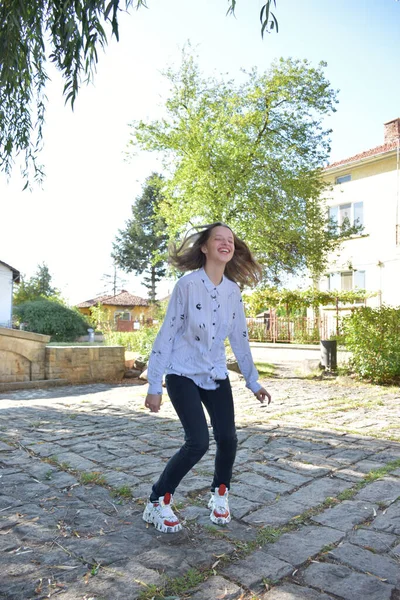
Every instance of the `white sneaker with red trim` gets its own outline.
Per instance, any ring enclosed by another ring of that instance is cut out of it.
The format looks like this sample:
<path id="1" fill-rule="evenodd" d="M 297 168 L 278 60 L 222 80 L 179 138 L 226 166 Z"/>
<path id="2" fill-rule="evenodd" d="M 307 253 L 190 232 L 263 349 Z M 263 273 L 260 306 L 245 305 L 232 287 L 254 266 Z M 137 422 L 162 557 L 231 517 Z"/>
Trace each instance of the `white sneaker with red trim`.
<path id="1" fill-rule="evenodd" d="M 156 529 L 164 533 L 175 533 L 181 530 L 182 526 L 173 511 L 171 507 L 173 499 L 171 493 L 167 493 L 159 498 L 158 502 L 153 502 L 149 501 L 146 506 L 143 515 L 143 520 L 154 525 Z"/>
<path id="2" fill-rule="evenodd" d="M 231 516 L 229 507 L 228 496 L 229 492 L 225 485 L 221 484 L 214 492 L 211 492 L 211 497 L 207 507 L 211 509 L 210 519 L 214 523 L 220 525 L 225 525 L 231 521 Z"/>

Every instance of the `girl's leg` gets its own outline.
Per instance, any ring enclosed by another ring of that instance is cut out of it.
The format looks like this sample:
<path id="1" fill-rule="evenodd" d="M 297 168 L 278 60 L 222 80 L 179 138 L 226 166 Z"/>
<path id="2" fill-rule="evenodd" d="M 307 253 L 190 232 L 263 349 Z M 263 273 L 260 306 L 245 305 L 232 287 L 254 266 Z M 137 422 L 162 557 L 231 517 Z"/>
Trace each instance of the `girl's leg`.
<path id="1" fill-rule="evenodd" d="M 208 449 L 209 443 L 208 428 L 202 404 L 198 386 L 190 379 L 182 376 L 174 375 L 167 375 L 166 382 L 168 393 L 172 403 L 185 431 L 185 443 L 177 453 L 171 457 L 159 479 L 153 486 L 150 498 L 153 502 L 168 492 L 172 494 L 182 479 L 202 457 Z"/>
<path id="2" fill-rule="evenodd" d="M 237 442 L 234 415 L 234 406 L 232 392 L 229 378 L 218 381 L 219 387 L 215 390 L 200 390 L 201 398 L 210 416 L 212 426 L 215 440 L 217 445 L 214 476 L 211 488 L 213 490 L 223 484 L 229 489 L 232 475 L 233 466 L 236 454 Z"/>

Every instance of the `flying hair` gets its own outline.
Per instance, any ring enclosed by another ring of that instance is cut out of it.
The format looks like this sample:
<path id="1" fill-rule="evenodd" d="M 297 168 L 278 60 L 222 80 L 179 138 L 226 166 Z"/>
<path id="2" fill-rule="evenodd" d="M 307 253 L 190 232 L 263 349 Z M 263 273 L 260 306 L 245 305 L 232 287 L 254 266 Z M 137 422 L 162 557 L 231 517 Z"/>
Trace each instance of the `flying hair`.
<path id="1" fill-rule="evenodd" d="M 234 240 L 235 250 L 232 258 L 227 264 L 225 268 L 224 275 L 241 286 L 254 285 L 260 281 L 262 273 L 261 266 L 255 261 L 250 250 L 245 242 L 236 236 L 236 235 L 229 226 L 221 222 L 216 222 L 211 224 L 195 227 L 196 231 L 192 234 L 188 233 L 183 240 L 180 245 L 171 244 L 169 251 L 169 262 L 179 270 L 183 272 L 196 270 L 204 267 L 206 260 L 205 254 L 201 250 L 202 246 L 206 243 L 210 236 L 212 230 L 216 227 L 220 226 L 228 228 L 232 233 Z"/>

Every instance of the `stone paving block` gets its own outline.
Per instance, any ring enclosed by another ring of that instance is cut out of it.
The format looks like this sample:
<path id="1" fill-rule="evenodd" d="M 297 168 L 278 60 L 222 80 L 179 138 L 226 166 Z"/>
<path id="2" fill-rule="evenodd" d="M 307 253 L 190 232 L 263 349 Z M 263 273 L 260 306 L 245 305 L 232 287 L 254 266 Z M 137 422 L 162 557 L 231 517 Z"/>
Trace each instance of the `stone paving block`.
<path id="1" fill-rule="evenodd" d="M 364 501 L 344 501 L 336 506 L 327 509 L 315 516 L 310 518 L 315 522 L 344 531 L 351 529 L 356 525 L 364 522 L 377 514 L 376 510 L 378 506 Z"/>
<path id="2" fill-rule="evenodd" d="M 268 479 L 250 471 L 242 472 L 235 476 L 235 480 L 240 481 L 249 486 L 253 486 L 259 488 L 261 488 L 274 493 L 281 494 L 288 492 L 294 489 L 296 486 L 285 484 L 287 483 L 278 482 Z"/>
<path id="3" fill-rule="evenodd" d="M 255 462 L 252 462 L 247 465 L 251 468 L 257 473 L 263 474 L 293 486 L 297 487 L 302 485 L 312 480 L 314 478 L 310 476 L 306 477 L 285 469 L 277 467 L 272 465 Z"/>
<path id="4" fill-rule="evenodd" d="M 245 559 L 233 563 L 222 570 L 222 574 L 227 576 L 237 583 L 253 590 L 263 589 L 263 579 L 269 579 L 276 582 L 292 573 L 294 569 L 293 565 L 267 554 L 261 550 L 255 552 Z"/>
<path id="5" fill-rule="evenodd" d="M 240 596 L 242 592 L 242 588 L 239 587 L 232 582 L 220 576 L 213 576 L 200 585 L 197 591 L 190 595 L 190 600 L 199 600 L 223 598 L 225 600 L 234 600 Z"/>
<path id="6" fill-rule="evenodd" d="M 261 506 L 261 502 L 253 502 L 244 498 L 232 495 L 230 495 L 229 500 L 230 507 L 232 516 L 235 518 L 240 519 L 247 514 L 256 510 Z"/>
<path id="7" fill-rule="evenodd" d="M 66 452 L 64 451 L 57 454 L 56 457 L 57 462 L 61 464 L 64 463 L 70 468 L 75 470 L 92 472 L 98 470 L 98 465 L 95 463 L 79 455 L 72 452 Z"/>
<path id="8" fill-rule="evenodd" d="M 252 501 L 265 504 L 270 503 L 274 501 L 276 497 L 276 493 L 269 491 L 259 487 L 245 485 L 244 483 L 237 483 L 235 481 L 231 483 L 230 496 L 238 496 L 242 498 L 248 499 Z"/>
<path id="9" fill-rule="evenodd" d="M 398 562 L 386 556 L 382 556 L 360 547 L 352 545 L 351 543 L 346 542 L 329 552 L 328 556 L 333 559 L 359 571 L 367 572 L 387 581 L 398 587 L 400 586 L 400 571 Z"/>
<path id="10" fill-rule="evenodd" d="M 397 502 L 387 508 L 385 512 L 377 517 L 371 524 L 371 528 L 390 533 L 397 535 L 400 535 L 400 501 Z"/>
<path id="11" fill-rule="evenodd" d="M 304 486 L 290 496 L 293 501 L 303 505 L 307 508 L 315 507 L 324 501 L 327 497 L 335 497 L 346 489 L 352 487 L 352 483 L 336 478 L 324 477 Z"/>
<path id="12" fill-rule="evenodd" d="M 312 589 L 292 584 L 284 584 L 275 588 L 260 596 L 260 600 L 333 600 L 332 596 L 329 596 Z"/>
<path id="13" fill-rule="evenodd" d="M 350 465 L 365 459 L 370 455 L 371 455 L 371 451 L 351 448 L 349 449 L 342 449 L 335 451 L 331 454 L 331 458 L 332 458 L 342 464 L 346 464 Z"/>
<path id="14" fill-rule="evenodd" d="M 347 600 L 391 600 L 391 596 L 394 589 L 393 585 L 380 581 L 376 577 L 355 572 L 345 566 L 327 563 L 312 563 L 305 571 L 303 576 L 306 584 L 319 589 L 325 592 L 334 594 L 340 598 Z"/>
<path id="15" fill-rule="evenodd" d="M 394 535 L 378 532 L 367 529 L 360 528 L 352 532 L 348 535 L 347 540 L 351 543 L 365 548 L 374 550 L 376 552 L 381 553 L 388 552 L 398 538 Z"/>
<path id="16" fill-rule="evenodd" d="M 277 502 L 264 508 L 258 510 L 244 517 L 243 520 L 247 523 L 255 524 L 265 526 L 278 526 L 289 522 L 293 518 L 303 513 L 305 509 L 304 505 L 294 501 L 293 501 L 291 497 L 281 499 Z"/>
<path id="17" fill-rule="evenodd" d="M 64 472 L 57 472 L 50 474 L 46 478 L 45 476 L 45 481 L 50 485 L 55 487 L 58 489 L 64 489 L 78 484 L 79 483 L 76 478 L 68 473 Z"/>
<path id="18" fill-rule="evenodd" d="M 400 497 L 400 481 L 397 479 L 389 476 L 371 483 L 367 485 L 362 489 L 357 494 L 354 498 L 356 500 L 366 500 L 366 501 L 383 503 L 386 505 L 390 504 Z"/>
<path id="19" fill-rule="evenodd" d="M 253 434 L 248 437 L 241 445 L 242 448 L 248 448 L 254 450 L 260 449 L 265 447 L 268 443 L 270 439 L 269 435 L 263 434 Z"/>
<path id="20" fill-rule="evenodd" d="M 325 546 L 338 542 L 345 536 L 344 532 L 327 527 L 309 526 L 305 526 L 294 532 L 283 534 L 275 543 L 264 546 L 263 551 L 285 561 L 297 567 L 319 553 Z"/>
<path id="21" fill-rule="evenodd" d="M 235 547 L 230 541 L 219 537 L 214 539 L 210 539 L 207 532 L 202 531 L 198 539 L 199 544 L 186 546 L 184 552 L 186 560 L 192 568 L 205 569 L 211 568 L 212 565 L 222 557 L 228 557 L 233 554 Z"/>
<path id="22" fill-rule="evenodd" d="M 306 463 L 299 462 L 298 460 L 290 460 L 281 458 L 277 460 L 277 465 L 282 465 L 286 469 L 300 474 L 306 477 L 320 477 L 326 475 L 332 471 L 332 467 L 324 467 L 317 465 Z"/>
<path id="23" fill-rule="evenodd" d="M 392 554 L 400 558 L 400 544 L 398 545 L 394 548 L 393 547 Z"/>
<path id="24" fill-rule="evenodd" d="M 131 474 L 128 474 L 121 471 L 104 471 L 103 474 L 108 484 L 113 487 L 117 488 L 125 486 L 132 487 L 140 483 L 141 479 Z"/>
<path id="25" fill-rule="evenodd" d="M 153 548 L 143 553 L 138 556 L 138 563 L 149 569 L 155 570 L 161 573 L 166 573 L 170 578 L 172 573 L 174 577 L 179 577 L 185 574 L 190 569 L 190 565 L 187 561 L 187 553 L 186 548 L 180 547 L 169 547 L 165 546 L 161 547 Z"/>

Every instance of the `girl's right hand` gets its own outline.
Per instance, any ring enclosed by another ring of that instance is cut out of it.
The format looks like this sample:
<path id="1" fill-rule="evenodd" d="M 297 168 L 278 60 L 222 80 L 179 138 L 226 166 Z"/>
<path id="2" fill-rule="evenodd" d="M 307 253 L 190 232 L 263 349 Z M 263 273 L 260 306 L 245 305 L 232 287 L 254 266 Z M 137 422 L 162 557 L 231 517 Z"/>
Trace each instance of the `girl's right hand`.
<path id="1" fill-rule="evenodd" d="M 159 412 L 162 400 L 162 395 L 158 394 L 147 394 L 145 401 L 145 408 L 149 408 L 150 412 Z"/>

